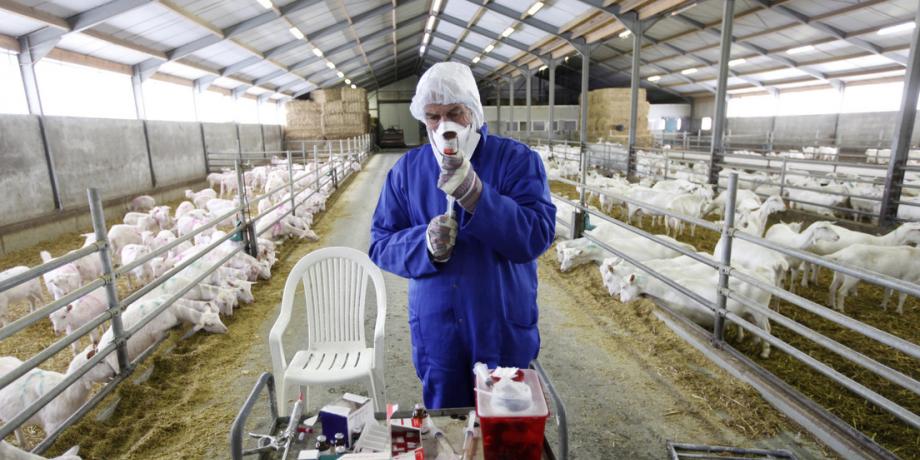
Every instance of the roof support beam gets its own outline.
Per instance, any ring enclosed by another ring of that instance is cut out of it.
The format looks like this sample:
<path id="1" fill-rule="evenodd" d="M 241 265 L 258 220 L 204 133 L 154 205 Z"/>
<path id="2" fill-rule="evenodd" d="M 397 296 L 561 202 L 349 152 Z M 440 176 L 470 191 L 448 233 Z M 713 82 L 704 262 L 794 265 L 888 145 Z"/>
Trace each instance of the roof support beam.
<path id="1" fill-rule="evenodd" d="M 735 0 L 723 0 L 723 11 L 720 41 L 720 54 L 717 90 L 715 101 L 710 152 L 711 152 L 708 183 L 718 185 L 719 173 L 724 156 L 723 136 L 726 120 L 728 64 L 731 58 L 732 35 Z M 721 322 L 717 317 L 715 332 L 717 339 L 721 340 L 722 331 Z M 722 303 L 724 303 L 724 297 L 721 297 Z M 725 309 L 723 304 L 719 309 Z"/>
<path id="2" fill-rule="evenodd" d="M 498 14 L 538 29 L 546 33 L 563 40 L 575 46 L 575 37 L 569 32 L 564 32 L 560 33 L 557 28 L 550 24 L 531 16 L 523 17 L 527 12 L 518 12 L 502 5 L 497 3 L 486 3 L 483 7 Z"/>
<path id="3" fill-rule="evenodd" d="M 220 75 L 223 77 L 227 77 L 235 74 L 245 69 L 261 62 L 263 60 L 257 56 L 252 56 L 240 61 L 232 64 L 220 70 Z"/>
<path id="4" fill-rule="evenodd" d="M 17 56 L 20 68 L 26 99 L 30 114 L 35 115 L 43 115 L 43 110 L 36 77 L 34 70 L 34 66 L 37 61 L 32 58 L 32 49 L 29 45 L 29 40 L 28 36 L 19 38 L 20 52 Z"/>
<path id="5" fill-rule="evenodd" d="M 638 107 L 639 89 L 641 81 L 640 71 L 642 42 L 645 32 L 643 22 L 636 20 L 632 23 L 633 47 L 633 51 L 630 84 L 630 118 L 627 142 L 627 178 L 635 179 L 637 164 L 637 155 L 636 142 L 638 123 Z M 637 20 L 639 14 L 634 13 Z"/>
<path id="6" fill-rule="evenodd" d="M 368 18 L 380 15 L 391 8 L 388 3 L 374 8 L 370 10 L 352 17 L 352 22 L 344 21 L 337 22 L 315 32 L 307 35 L 306 41 L 313 42 L 324 37 L 346 29 L 354 23 L 360 22 Z M 267 58 L 275 57 L 283 53 L 294 49 L 306 43 L 302 40 L 293 40 L 265 52 Z M 319 3 L 318 1 L 313 3 Z"/>
<path id="7" fill-rule="evenodd" d="M 812 28 L 857 47 L 888 59 L 901 65 L 906 66 L 906 60 L 900 56 L 889 54 L 884 54 L 881 47 L 873 44 L 863 39 L 854 37 L 848 37 L 845 32 L 824 22 L 814 20 L 804 14 L 783 5 L 776 5 L 774 1 L 770 0 L 752 0 L 755 4 L 790 18 L 801 24 L 810 26 Z"/>
<path id="8" fill-rule="evenodd" d="M 913 32 L 897 125 L 895 129 L 890 160 L 883 193 L 879 219 L 879 225 L 888 228 L 893 227 L 897 218 L 899 204 L 905 173 L 916 114 L 918 97 L 920 93 L 920 28 L 915 28 Z M 917 9 L 915 21 L 920 22 L 920 9 Z"/>
<path id="9" fill-rule="evenodd" d="M 811 76 L 816 79 L 824 81 L 828 81 L 827 74 L 800 66 L 794 61 L 788 58 L 771 54 L 765 49 L 746 41 L 739 40 L 731 36 L 731 41 L 736 44 L 752 51 L 759 55 L 778 62 L 792 69 L 798 70 Z M 704 24 L 681 14 L 672 15 L 672 17 L 699 30 L 721 38 L 720 30 L 713 28 L 709 28 Z"/>
<path id="10" fill-rule="evenodd" d="M 69 17 L 66 20 L 69 28 L 65 29 L 50 26 L 44 27 L 27 35 L 32 61 L 37 62 L 55 47 L 62 37 L 68 33 L 81 32 L 109 19 L 152 2 L 152 0 L 114 0 Z"/>

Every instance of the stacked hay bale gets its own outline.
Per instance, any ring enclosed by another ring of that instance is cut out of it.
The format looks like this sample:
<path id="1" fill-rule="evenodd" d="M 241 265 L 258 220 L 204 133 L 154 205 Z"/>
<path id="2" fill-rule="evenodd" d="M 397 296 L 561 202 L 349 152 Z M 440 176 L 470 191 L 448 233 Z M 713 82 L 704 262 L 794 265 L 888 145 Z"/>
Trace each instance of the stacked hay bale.
<path id="1" fill-rule="evenodd" d="M 333 101 L 328 98 L 324 108 L 324 127 L 326 139 L 338 139 L 356 136 L 367 132 L 369 115 L 366 91 L 360 88 L 354 89 L 344 87 L 339 90 L 338 99 Z"/>
<path id="2" fill-rule="evenodd" d="M 301 100 L 295 100 L 287 103 L 287 125 L 285 129 L 285 138 L 288 140 L 310 140 L 323 138 L 323 109 L 321 104 L 315 101 Z"/>
<path id="3" fill-rule="evenodd" d="M 630 88 L 605 88 L 589 92 L 588 137 L 590 142 L 606 141 L 623 143 L 627 143 L 630 121 Z M 637 136 L 636 141 L 638 146 L 643 147 L 650 146 L 652 140 L 648 125 L 649 104 L 646 99 L 645 89 L 639 89 Z"/>
<path id="4" fill-rule="evenodd" d="M 368 107 L 365 89 L 353 89 L 344 87 L 332 89 L 312 91 L 310 95 L 312 100 L 308 101 L 291 101 L 287 107 L 287 124 L 285 136 L 287 140 L 308 140 L 339 139 L 353 137 L 368 132 Z"/>

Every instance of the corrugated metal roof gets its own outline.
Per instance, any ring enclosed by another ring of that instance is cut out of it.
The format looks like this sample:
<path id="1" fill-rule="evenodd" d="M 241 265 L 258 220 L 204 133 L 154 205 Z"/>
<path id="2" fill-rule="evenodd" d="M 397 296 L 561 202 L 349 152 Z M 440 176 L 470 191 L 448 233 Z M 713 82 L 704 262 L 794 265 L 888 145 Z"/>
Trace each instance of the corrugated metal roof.
<path id="1" fill-rule="evenodd" d="M 256 0 L 173 0 L 138 6 L 91 27 L 97 38 L 81 33 L 65 35 L 58 47 L 131 65 L 158 56 L 118 44 L 119 40 L 162 53 L 183 50 L 180 56 L 168 55 L 209 69 L 190 71 L 171 61 L 159 69 L 179 76 L 214 74 L 225 68 L 233 69 L 235 77 L 249 81 L 279 72 L 278 64 L 253 62 L 254 53 L 272 53 L 271 60 L 284 66 L 314 61 L 293 70 L 297 74 L 275 79 L 265 89 L 315 76 L 329 81 L 335 74 L 326 68 L 325 59 L 333 61 L 345 72 L 368 72 L 368 61 L 377 69 L 391 68 L 393 15 L 389 0 L 272 0 L 275 9 L 266 9 Z M 891 0 L 864 2 L 849 0 L 791 0 L 776 2 L 791 13 L 750 0 L 737 0 L 733 34 L 740 43 L 733 44 L 731 56 L 746 56 L 748 61 L 731 69 L 743 78 L 732 77 L 733 84 L 749 85 L 750 78 L 772 81 L 807 78 L 826 83 L 801 71 L 788 68 L 786 59 L 806 64 L 803 69 L 825 73 L 861 71 L 872 72 L 889 67 L 906 56 L 906 51 L 867 56 L 867 44 L 897 51 L 909 44 L 910 33 L 878 35 L 876 29 L 911 20 L 917 10 L 916 0 Z M 498 0 L 485 4 L 469 0 L 443 0 L 434 31 L 452 39 L 434 38 L 429 45 L 467 62 L 482 54 L 482 61 L 475 67 L 490 77 L 509 71 L 505 63 L 535 44 L 553 40 L 539 52 L 558 47 L 559 40 L 542 28 L 578 27 L 576 20 L 589 19 L 592 29 L 605 29 L 604 21 L 614 21 L 581 0 L 558 0 L 546 3 L 533 17 L 524 14 L 534 1 Z M 702 85 L 686 83 L 686 79 L 705 80 L 715 77 L 716 68 L 705 63 L 718 61 L 718 30 L 722 14 L 722 2 L 704 1 L 687 8 L 669 8 L 662 2 L 645 2 L 641 9 L 661 17 L 647 33 L 651 38 L 642 48 L 643 75 L 662 75 L 659 85 L 680 91 L 702 91 Z M 432 0 L 409 0 L 396 7 L 396 23 L 418 18 L 397 32 L 396 52 L 404 53 L 404 62 L 414 65 L 423 32 Z M 613 68 L 628 72 L 631 62 L 632 40 L 612 36 L 602 40 L 610 45 L 597 48 L 592 57 L 595 83 L 609 78 Z M 14 0 L 18 3 L 64 19 L 112 0 Z M 18 37 L 43 27 L 43 23 L 5 12 L 0 6 L 0 33 Z M 255 18 L 260 18 L 259 24 L 222 42 L 216 35 Z M 790 56 L 786 50 L 811 43 L 815 49 Z M 287 29 L 295 26 L 308 37 L 299 41 Z M 313 45 L 331 55 L 316 60 L 312 52 Z M 695 75 L 682 77 L 676 72 L 692 67 L 699 68 Z M 448 57 L 435 50 L 425 57 L 431 61 Z M 848 39 L 840 41 L 826 26 L 839 30 Z M 762 57 L 746 43 L 777 56 Z M 811 18 L 810 25 L 798 22 L 795 13 Z M 515 28 L 507 39 L 497 37 L 511 25 Z M 471 24 L 480 31 L 466 31 L 464 25 Z M 484 48 L 492 44 L 495 48 L 483 55 Z M 358 17 L 351 26 L 343 21 Z M 388 75 L 377 82 L 385 85 Z M 513 47 L 506 40 L 521 44 Z"/>

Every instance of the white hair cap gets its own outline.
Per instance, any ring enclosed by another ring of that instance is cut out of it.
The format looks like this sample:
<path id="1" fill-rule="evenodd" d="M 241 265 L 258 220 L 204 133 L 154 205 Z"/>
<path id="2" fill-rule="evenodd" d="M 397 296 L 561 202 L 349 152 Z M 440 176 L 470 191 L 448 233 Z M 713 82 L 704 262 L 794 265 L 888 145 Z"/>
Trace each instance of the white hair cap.
<path id="1" fill-rule="evenodd" d="M 442 62 L 435 64 L 424 73 L 419 81 L 410 106 L 410 110 L 414 118 L 425 124 L 425 106 L 429 104 L 463 104 L 471 111 L 473 128 L 477 130 L 484 124 L 484 115 L 477 85 L 471 69 L 466 65 L 454 62 Z"/>

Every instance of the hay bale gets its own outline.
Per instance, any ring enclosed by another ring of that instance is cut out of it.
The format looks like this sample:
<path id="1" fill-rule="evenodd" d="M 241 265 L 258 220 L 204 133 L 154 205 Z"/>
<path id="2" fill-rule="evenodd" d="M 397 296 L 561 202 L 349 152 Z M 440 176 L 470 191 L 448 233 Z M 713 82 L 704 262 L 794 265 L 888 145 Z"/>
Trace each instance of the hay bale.
<path id="1" fill-rule="evenodd" d="M 331 89 L 327 90 L 315 90 L 310 93 L 310 98 L 314 101 L 320 104 L 326 104 L 330 102 L 335 101 L 341 100 L 341 92 L 337 89 Z"/>
<path id="2" fill-rule="evenodd" d="M 340 90 L 340 96 L 341 100 L 348 102 L 358 102 L 367 100 L 366 90 L 362 88 L 353 89 L 349 87 L 342 87 Z"/>
<path id="3" fill-rule="evenodd" d="M 606 88 L 588 92 L 589 107 L 588 120 L 588 135 L 590 139 L 608 138 L 617 138 L 628 134 L 630 122 L 629 118 L 630 112 L 630 90 L 626 88 Z M 637 140 L 642 139 L 643 143 L 650 138 L 647 116 L 649 111 L 649 107 L 644 89 L 639 89 L 639 95 L 637 133 Z"/>

